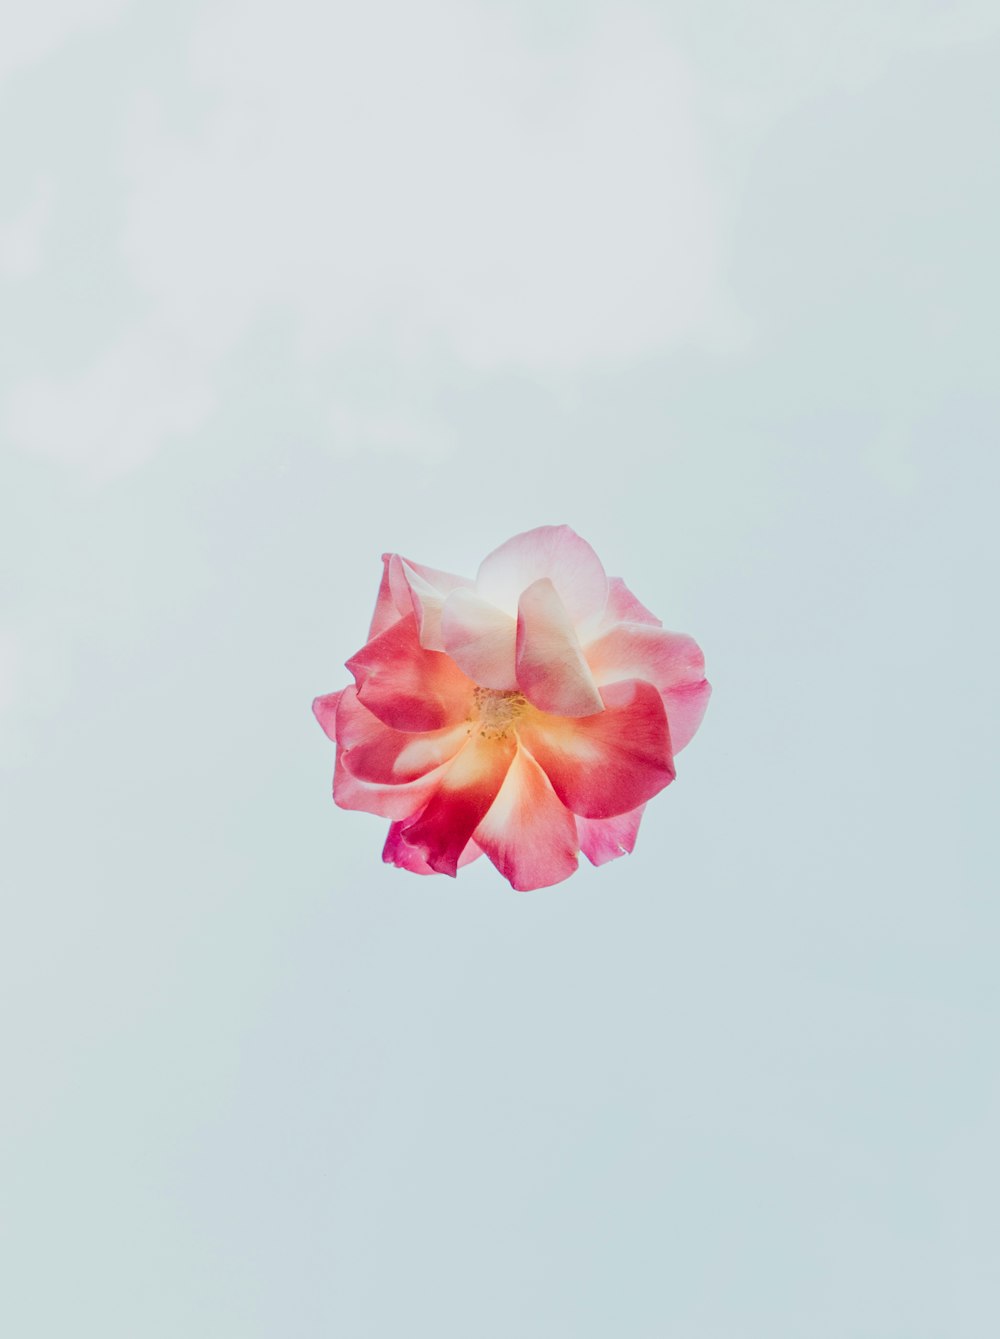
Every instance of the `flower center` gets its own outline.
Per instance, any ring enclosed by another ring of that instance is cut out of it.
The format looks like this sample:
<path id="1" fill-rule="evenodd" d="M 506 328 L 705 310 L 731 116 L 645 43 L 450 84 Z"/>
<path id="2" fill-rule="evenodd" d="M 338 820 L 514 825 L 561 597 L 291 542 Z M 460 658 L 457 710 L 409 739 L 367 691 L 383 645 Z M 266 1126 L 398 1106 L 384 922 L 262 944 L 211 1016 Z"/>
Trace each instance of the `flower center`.
<path id="1" fill-rule="evenodd" d="M 474 694 L 474 703 L 470 720 L 479 727 L 479 734 L 484 737 L 498 739 L 508 735 L 517 719 L 528 705 L 525 697 L 518 691 L 505 691 L 476 687 Z"/>

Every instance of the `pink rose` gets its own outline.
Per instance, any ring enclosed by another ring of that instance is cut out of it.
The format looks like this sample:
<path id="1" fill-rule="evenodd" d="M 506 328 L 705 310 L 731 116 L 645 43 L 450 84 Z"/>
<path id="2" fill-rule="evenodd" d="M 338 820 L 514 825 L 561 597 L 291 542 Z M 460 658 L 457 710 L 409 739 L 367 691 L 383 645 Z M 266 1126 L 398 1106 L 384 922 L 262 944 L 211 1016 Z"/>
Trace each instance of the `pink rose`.
<path id="1" fill-rule="evenodd" d="M 347 664 L 356 685 L 316 699 L 312 707 L 324 731 L 337 745 L 333 793 L 339 806 L 371 812 L 392 820 L 382 859 L 413 872 L 450 874 L 484 852 L 516 890 L 554 885 L 575 872 L 580 849 L 595 866 L 632 851 L 645 803 L 674 779 L 673 757 L 694 736 L 710 695 L 702 654 L 693 638 L 666 630 L 617 577 L 608 579 L 594 550 L 567 526 L 543 526 L 512 538 L 484 559 L 474 582 L 387 554 L 368 642 Z"/>

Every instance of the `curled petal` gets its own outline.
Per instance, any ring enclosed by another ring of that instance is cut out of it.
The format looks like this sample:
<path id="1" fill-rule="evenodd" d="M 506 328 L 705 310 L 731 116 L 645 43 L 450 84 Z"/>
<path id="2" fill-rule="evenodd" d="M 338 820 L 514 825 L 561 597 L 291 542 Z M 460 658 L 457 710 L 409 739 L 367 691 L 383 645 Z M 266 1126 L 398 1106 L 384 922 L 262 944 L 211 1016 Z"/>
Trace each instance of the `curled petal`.
<path id="1" fill-rule="evenodd" d="M 514 537 L 493 551 L 480 565 L 476 585 L 478 594 L 512 616 L 516 611 L 521 594 L 538 579 L 550 578 L 575 626 L 604 610 L 608 593 L 608 582 L 603 566 L 593 549 L 567 525 L 540 527 Z"/>
<path id="2" fill-rule="evenodd" d="M 644 803 L 630 812 L 606 819 L 600 819 L 577 817 L 576 821 L 581 849 L 593 865 L 599 866 L 624 854 L 631 854 L 634 848 L 640 822 L 645 808 Z"/>
<path id="3" fill-rule="evenodd" d="M 414 873 L 425 875 L 432 875 L 438 873 L 428 863 L 420 850 L 407 842 L 402 831 L 404 824 L 399 821 L 391 823 L 383 851 L 383 861 Z M 482 849 L 471 839 L 467 844 L 457 862 L 457 867 L 461 868 L 473 861 L 483 854 Z"/>
<path id="4" fill-rule="evenodd" d="M 339 702 L 344 690 L 340 691 L 315 698 L 312 705 L 313 712 L 317 720 L 328 737 L 336 742 L 336 715 Z"/>
<path id="5" fill-rule="evenodd" d="M 366 707 L 388 725 L 405 731 L 430 731 L 461 722 L 468 715 L 475 686 L 444 653 L 427 650 L 420 645 L 416 617 L 412 612 L 391 625 L 347 662 L 347 667 L 355 677 L 360 699 Z"/>
<path id="6" fill-rule="evenodd" d="M 415 780 L 452 759 L 468 738 L 468 726 L 465 722 L 432 732 L 416 733 L 400 731 L 388 726 L 364 705 L 357 690 L 348 689 L 343 692 L 337 722 L 337 735 L 340 755 L 345 766 L 358 779 L 371 783 L 397 785 Z"/>
<path id="7" fill-rule="evenodd" d="M 412 612 L 412 602 L 404 582 L 400 582 L 397 571 L 399 561 L 398 554 L 382 554 L 383 570 L 374 613 L 370 625 L 368 635 L 369 640 L 379 636 L 401 618 Z"/>
<path id="8" fill-rule="evenodd" d="M 577 868 L 578 839 L 575 819 L 556 795 L 539 765 L 523 748 L 519 748 L 492 805 L 475 831 L 476 841 L 516 891 L 525 891 L 549 886 L 568 878 Z"/>
<path id="9" fill-rule="evenodd" d="M 511 762 L 516 746 L 513 737 L 490 738 L 474 734 L 448 767 L 441 784 L 422 812 L 402 826 L 402 834 L 410 846 L 417 847 L 434 871 L 455 876 L 460 855 L 498 793 Z"/>
<path id="10" fill-rule="evenodd" d="M 582 651 L 571 620 L 550 578 L 541 578 L 524 591 L 519 599 L 516 644 L 516 669 L 518 686 L 532 704 L 542 711 L 563 716 L 580 717 L 603 711 L 603 704 Z"/>
<path id="11" fill-rule="evenodd" d="M 516 620 L 471 590 L 457 588 L 448 595 L 443 605 L 441 627 L 446 650 L 461 670 L 479 685 L 488 689 L 509 691 L 517 688 L 515 665 L 516 637 Z"/>
<path id="12" fill-rule="evenodd" d="M 669 723 L 672 747 L 675 754 L 690 741 L 704 713 L 711 690 L 704 677 L 704 657 L 693 637 L 634 622 L 617 625 L 586 646 L 584 653 L 596 683 L 602 685 L 629 679 L 642 679 L 655 685 L 663 696 Z"/>
<path id="13" fill-rule="evenodd" d="M 519 738 L 543 768 L 557 795 L 574 814 L 589 818 L 605 818 L 626 813 L 654 796 L 675 778 L 666 712 L 659 693 L 652 684 L 632 679 L 600 689 L 605 711 L 589 717 L 573 718 L 526 714 L 518 723 Z"/>

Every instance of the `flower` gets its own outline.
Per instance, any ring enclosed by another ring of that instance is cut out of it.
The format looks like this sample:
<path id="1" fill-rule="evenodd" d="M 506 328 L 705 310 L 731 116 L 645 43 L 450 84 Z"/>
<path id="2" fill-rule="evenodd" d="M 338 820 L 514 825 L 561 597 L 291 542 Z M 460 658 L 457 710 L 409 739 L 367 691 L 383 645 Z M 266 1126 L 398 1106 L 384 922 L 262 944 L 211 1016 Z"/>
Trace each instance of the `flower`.
<path id="1" fill-rule="evenodd" d="M 568 526 L 544 526 L 516 536 L 484 558 L 475 581 L 429 568 L 392 554 L 383 555 L 383 573 L 367 644 L 346 663 L 355 685 L 314 700 L 314 715 L 337 747 L 333 791 L 336 804 L 391 819 L 382 859 L 417 874 L 454 874 L 484 852 L 517 891 L 560 883 L 576 870 L 580 849 L 595 866 L 632 851 L 645 804 L 674 779 L 674 755 L 689 742 L 702 719 L 710 693 L 700 649 L 691 637 L 666 630 L 618 578 L 608 578 L 594 550 Z"/>

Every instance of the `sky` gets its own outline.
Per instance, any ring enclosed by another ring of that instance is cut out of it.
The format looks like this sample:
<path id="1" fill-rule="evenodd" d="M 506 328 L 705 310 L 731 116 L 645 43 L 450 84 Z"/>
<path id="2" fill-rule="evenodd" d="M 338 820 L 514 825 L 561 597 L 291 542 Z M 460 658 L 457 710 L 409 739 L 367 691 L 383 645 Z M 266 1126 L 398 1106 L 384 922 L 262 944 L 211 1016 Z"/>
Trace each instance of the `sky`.
<path id="1" fill-rule="evenodd" d="M 0 19 L 0 1056 L 0 1329 L 23 1339 L 313 1339 L 508 1339 L 978 1339 L 1000 1327 L 1000 1104 L 995 712 L 998 386 L 996 364 L 1000 16 L 977 0 L 850 0 L 834 5 L 459 0 L 372 3 L 43 0 Z M 332 805 L 333 751 L 309 711 L 365 640 L 385 550 L 471 577 L 485 554 L 518 531 L 569 523 L 664 622 L 699 639 L 715 695 L 671 787 L 649 804 L 634 854 L 545 891 L 515 894 L 485 860 L 449 878 L 419 878 L 380 863 L 385 821 Z"/>

